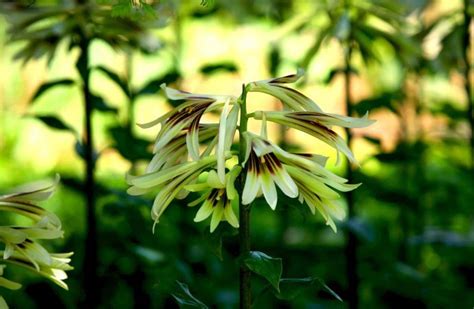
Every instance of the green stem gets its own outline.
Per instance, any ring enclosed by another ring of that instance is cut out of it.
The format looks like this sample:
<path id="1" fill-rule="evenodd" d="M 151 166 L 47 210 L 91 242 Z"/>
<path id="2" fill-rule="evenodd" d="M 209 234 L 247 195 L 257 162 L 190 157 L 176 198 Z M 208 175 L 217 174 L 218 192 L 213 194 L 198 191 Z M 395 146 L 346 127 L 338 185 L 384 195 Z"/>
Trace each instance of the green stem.
<path id="1" fill-rule="evenodd" d="M 250 253 L 250 205 L 243 205 L 240 197 L 239 204 L 239 223 L 240 225 L 239 230 L 240 256 L 244 256 Z M 240 309 L 250 309 L 251 305 L 251 271 L 244 265 L 240 265 Z M 240 141 L 239 150 L 239 165 L 242 166 L 245 159 L 245 147 L 246 147 L 243 135 L 247 130 L 248 116 L 247 114 L 246 103 L 247 90 L 243 84 L 241 98 L 241 111 L 239 129 L 239 137 Z M 244 169 L 239 178 L 239 194 L 241 198 L 246 177 L 246 169 Z"/>

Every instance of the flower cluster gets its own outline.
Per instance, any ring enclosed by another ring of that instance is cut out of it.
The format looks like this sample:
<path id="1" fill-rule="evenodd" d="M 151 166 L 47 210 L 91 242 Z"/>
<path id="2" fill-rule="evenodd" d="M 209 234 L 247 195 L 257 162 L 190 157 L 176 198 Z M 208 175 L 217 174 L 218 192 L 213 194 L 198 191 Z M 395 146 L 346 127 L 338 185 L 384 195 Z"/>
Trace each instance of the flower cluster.
<path id="1" fill-rule="evenodd" d="M 146 128 L 161 125 L 154 149 L 154 156 L 143 175 L 126 177 L 130 186 L 128 193 L 135 195 L 157 192 L 152 209 L 152 217 L 156 224 L 163 212 L 175 198 L 183 199 L 191 192 L 201 192 L 201 196 L 188 206 L 201 205 L 193 221 L 200 222 L 211 216 L 210 231 L 214 231 L 221 221 L 226 221 L 232 226 L 237 228 L 239 223 L 234 211 L 240 205 L 249 205 L 258 197 L 263 195 L 269 206 L 274 210 L 278 203 L 277 187 L 285 195 L 307 205 L 313 214 L 318 211 L 335 232 L 337 228 L 332 218 L 341 219 L 345 216 L 343 208 L 335 202 L 340 196 L 335 190 L 344 192 L 355 189 L 359 185 L 347 184 L 347 180 L 334 174 L 324 167 L 327 158 L 314 154 L 297 154 L 288 152 L 268 140 L 266 125 L 268 121 L 304 132 L 326 143 L 336 149 L 338 156 L 342 152 L 352 163 L 356 161 L 351 151 L 342 138 L 333 130 L 332 126 L 351 128 L 366 127 L 374 122 L 366 117 L 356 118 L 324 113 L 318 105 L 308 97 L 285 85 L 297 81 L 303 73 L 299 73 L 273 79 L 253 82 L 247 84 L 241 97 L 193 94 L 161 86 L 170 100 L 184 100 L 181 105 L 155 120 L 140 127 Z M 283 105 L 283 111 L 258 111 L 243 115 L 246 92 L 261 92 L 279 99 Z M 261 121 L 261 133 L 257 134 L 239 129 L 242 148 L 237 151 L 230 150 L 235 138 L 239 120 L 245 119 L 252 118 Z M 213 111 L 220 113 L 219 123 L 201 123 L 202 114 Z M 234 184 L 242 172 L 244 181 L 240 195 Z M 239 153 L 243 159 L 240 163 L 236 163 Z"/>
<path id="2" fill-rule="evenodd" d="M 66 290 L 68 286 L 63 282 L 67 277 L 66 271 L 73 269 L 69 264 L 72 253 L 62 253 L 58 254 L 49 252 L 37 241 L 63 238 L 63 233 L 60 219 L 54 214 L 35 204 L 48 199 L 52 194 L 59 179 L 58 175 L 54 182 L 43 181 L 22 186 L 16 189 L 14 194 L 0 195 L 0 211 L 22 216 L 31 219 L 33 223 L 31 226 L 0 226 L 0 242 L 5 244 L 4 250 L 0 250 L 0 259 L 2 263 L 7 263 L 25 268 L 48 278 Z M 14 282 L 3 277 L 4 270 L 6 265 L 0 264 L 0 286 L 9 289 L 19 289 L 21 284 Z M 2 304 L 6 306 L 4 299 L 0 295 L 0 308 Z"/>

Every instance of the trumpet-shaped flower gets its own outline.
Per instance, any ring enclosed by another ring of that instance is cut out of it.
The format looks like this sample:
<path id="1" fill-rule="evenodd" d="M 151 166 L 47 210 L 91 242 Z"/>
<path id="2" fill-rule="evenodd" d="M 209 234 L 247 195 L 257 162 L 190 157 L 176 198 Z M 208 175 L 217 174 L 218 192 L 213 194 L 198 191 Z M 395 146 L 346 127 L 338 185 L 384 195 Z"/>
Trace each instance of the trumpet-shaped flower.
<path id="1" fill-rule="evenodd" d="M 293 111 L 311 111 L 322 112 L 321 108 L 312 100 L 298 91 L 288 87 L 283 84 L 294 83 L 300 79 L 304 74 L 303 70 L 299 69 L 296 74 L 292 74 L 285 76 L 271 79 L 252 82 L 248 84 L 248 91 L 265 93 L 273 96 L 279 99 L 286 108 Z"/>
<path id="2" fill-rule="evenodd" d="M 221 182 L 216 171 L 212 170 L 207 174 L 207 178 L 206 182 L 194 184 L 187 186 L 187 190 L 195 192 L 203 191 L 202 192 L 201 196 L 196 200 L 190 203 L 189 206 L 195 206 L 201 203 L 201 206 L 195 216 L 194 221 L 199 222 L 206 220 L 211 214 L 210 232 L 212 233 L 217 227 L 221 221 L 227 221 L 232 227 L 239 228 L 239 223 L 232 207 L 232 201 L 238 201 L 238 194 L 235 188 L 234 183 L 240 173 L 241 169 L 239 166 L 235 166 L 232 170 L 225 175 L 225 181 Z"/>
<path id="3" fill-rule="evenodd" d="M 351 151 L 344 141 L 336 132 L 331 129 L 332 125 L 350 128 L 359 128 L 366 127 L 374 123 L 374 121 L 368 119 L 366 114 L 363 118 L 344 117 L 340 115 L 330 114 L 319 112 L 269 112 L 259 111 L 252 114 L 255 119 L 263 119 L 264 116 L 266 120 L 293 128 L 302 131 L 319 139 L 336 149 L 338 153 L 341 152 L 352 162 L 357 163 Z"/>
<path id="4" fill-rule="evenodd" d="M 250 149 L 246 166 L 248 170 L 243 192 L 242 204 L 250 204 L 262 192 L 268 204 L 274 209 L 277 203 L 277 197 L 274 181 L 287 196 L 294 198 L 298 196 L 301 203 L 306 202 L 313 215 L 318 210 L 329 225 L 336 231 L 335 225 L 331 217 L 341 220 L 344 216 L 344 210 L 333 202 L 339 198 L 339 194 L 331 188 L 344 192 L 353 190 L 359 186 L 358 184 L 346 184 L 347 180 L 332 173 L 323 167 L 327 158 L 318 155 L 308 154 L 294 154 L 287 152 L 259 136 L 249 133 L 246 137 Z"/>
<path id="5" fill-rule="evenodd" d="M 296 185 L 274 152 L 275 149 L 272 144 L 260 137 L 251 133 L 247 133 L 246 137 L 248 153 L 246 156 L 246 161 L 247 175 L 242 195 L 242 204 L 246 205 L 251 203 L 255 198 L 263 193 L 264 197 L 271 208 L 275 210 L 277 203 L 277 193 L 275 183 L 282 191 L 287 196 L 294 198 L 298 196 L 298 190 Z"/>
<path id="6" fill-rule="evenodd" d="M 62 281 L 67 278 L 65 271 L 73 269 L 69 264 L 72 253 L 62 254 L 54 254 L 47 251 L 37 240 L 46 240 L 59 238 L 63 238 L 63 232 L 61 228 L 61 223 L 58 217 L 52 213 L 37 205 L 36 202 L 48 199 L 52 194 L 59 179 L 57 175 L 55 182 L 39 182 L 30 184 L 17 188 L 14 193 L 0 196 L 0 210 L 17 214 L 30 218 L 35 223 L 31 226 L 0 226 L 0 242 L 4 243 L 5 249 L 0 252 L 0 258 L 3 262 L 17 265 L 42 275 L 52 280 L 63 288 L 67 289 L 67 285 Z M 0 265 L 0 286 L 12 289 L 16 289 L 21 287 L 21 285 L 2 277 L 3 273 L 4 265 Z M 4 300 L 0 299 L 0 303 Z"/>

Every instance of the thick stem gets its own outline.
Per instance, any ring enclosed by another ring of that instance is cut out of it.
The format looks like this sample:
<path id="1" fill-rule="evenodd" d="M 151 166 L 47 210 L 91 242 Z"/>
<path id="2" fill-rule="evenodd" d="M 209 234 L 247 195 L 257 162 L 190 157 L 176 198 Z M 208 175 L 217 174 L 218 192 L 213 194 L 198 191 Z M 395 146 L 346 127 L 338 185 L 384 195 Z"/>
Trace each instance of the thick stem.
<path id="1" fill-rule="evenodd" d="M 78 66 L 83 82 L 83 92 L 85 112 L 84 118 L 84 136 L 83 140 L 85 169 L 86 218 L 87 226 L 87 231 L 85 249 L 84 274 L 84 279 L 85 307 L 94 309 L 97 305 L 97 275 L 96 271 L 97 265 L 97 233 L 95 209 L 95 196 L 94 192 L 95 184 L 94 173 L 95 167 L 95 163 L 93 143 L 93 134 L 92 117 L 93 105 L 89 80 L 90 73 L 88 57 L 89 52 L 90 42 L 86 35 L 83 35 L 80 46 L 81 50 L 81 54 Z"/>
<path id="2" fill-rule="evenodd" d="M 356 309 L 358 306 L 358 286 L 357 263 L 357 240 L 356 236 L 351 229 L 347 229 L 346 256 L 346 260 L 348 288 L 348 307 L 351 309 Z M 351 64 L 352 48 L 348 42 L 345 58 L 344 80 L 345 82 L 345 102 L 346 112 L 348 116 L 352 116 L 351 88 L 350 87 Z M 355 215 L 353 191 L 349 191 L 346 195 L 348 208 L 348 220 L 352 220 Z M 353 183 L 353 168 L 348 161 L 346 171 L 346 175 L 349 183 Z M 351 150 L 352 134 L 350 128 L 345 128 L 348 146 Z"/>
<path id="3" fill-rule="evenodd" d="M 464 33 L 463 38 L 464 72 L 464 85 L 466 93 L 467 99 L 467 114 L 466 116 L 469 122 L 470 126 L 470 150 L 471 158 L 470 162 L 471 166 L 471 169 L 474 169 L 474 111 L 473 113 L 474 106 L 472 90 L 470 79 L 470 60 L 472 60 L 470 53 L 472 52 L 470 44 L 470 33 L 469 29 L 471 24 L 472 19 L 468 11 L 469 7 L 469 0 L 464 0 Z"/>
<path id="4" fill-rule="evenodd" d="M 250 205 L 243 205 L 240 198 L 239 203 L 239 225 L 240 223 L 239 231 L 240 253 L 240 257 L 247 255 L 250 251 Z M 240 309 L 250 309 L 251 305 L 251 271 L 244 265 L 240 265 Z M 245 159 L 245 142 L 243 138 L 243 133 L 247 131 L 247 125 L 248 119 L 246 107 L 246 101 L 247 91 L 244 85 L 243 87 L 241 101 L 241 112 L 239 128 L 239 137 L 240 141 L 239 150 L 239 164 L 242 165 Z M 246 169 L 244 169 L 239 178 L 239 195 L 242 196 L 243 188 L 246 177 Z"/>

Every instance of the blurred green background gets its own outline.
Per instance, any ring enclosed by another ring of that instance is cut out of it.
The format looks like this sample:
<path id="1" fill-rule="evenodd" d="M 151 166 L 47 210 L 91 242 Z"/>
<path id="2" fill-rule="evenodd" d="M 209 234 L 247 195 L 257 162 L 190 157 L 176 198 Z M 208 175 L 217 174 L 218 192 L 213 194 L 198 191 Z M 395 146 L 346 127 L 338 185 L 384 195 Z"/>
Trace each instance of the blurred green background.
<path id="1" fill-rule="evenodd" d="M 61 174 L 62 183 L 55 196 L 43 205 L 63 219 L 65 239 L 54 244 L 53 251 L 75 251 L 67 292 L 42 279 L 12 268 L 7 270 L 8 277 L 24 283 L 22 291 L 0 291 L 12 308 L 83 307 L 86 291 L 84 261 L 87 236 L 83 134 L 84 129 L 83 74 L 75 68 L 82 52 L 74 25 L 76 21 L 90 27 L 88 62 L 90 89 L 95 98 L 92 119 L 96 165 L 95 204 L 97 261 L 93 270 L 97 293 L 96 305 L 101 308 L 176 308 L 177 280 L 188 285 L 193 296 L 209 306 L 219 308 L 238 307 L 238 232 L 222 225 L 210 236 L 207 225 L 192 223 L 195 212 L 179 200 L 169 207 L 152 235 L 151 205 L 153 197 L 139 198 L 126 195 L 125 174 L 142 172 L 151 156 L 151 147 L 157 128 L 145 130 L 134 125 L 152 120 L 172 108 L 158 88 L 161 83 L 191 92 L 239 95 L 242 83 L 295 72 L 298 67 L 306 68 L 306 76 L 297 88 L 315 100 L 326 112 L 368 116 L 378 122 L 367 129 L 354 130 L 350 143 L 360 164 L 350 179 L 364 184 L 353 193 L 348 219 L 338 223 L 339 231 L 335 235 L 318 215 L 314 216 L 297 202 L 285 198 L 274 212 L 259 199 L 252 208 L 252 248 L 283 259 L 283 278 L 318 277 L 345 301 L 339 301 L 319 283 L 294 285 L 286 295 L 272 293 L 261 277 L 253 276 L 254 308 L 404 308 L 472 308 L 474 304 L 474 169 L 472 153 L 471 33 L 471 3 L 445 0 L 390 1 L 224 0 L 204 1 L 100 1 L 87 16 L 74 11 L 87 1 L 35 1 L 0 2 L 0 192 L 22 183 Z M 345 163 L 336 166 L 335 153 L 322 143 L 315 143 L 305 135 L 271 125 L 270 138 L 288 148 L 331 156 L 328 167 L 342 176 L 346 173 Z M 279 103 L 268 96 L 251 94 L 249 110 L 279 108 Z M 68 12 L 67 19 L 55 14 L 27 28 L 21 28 L 23 19 L 53 10 Z"/>

